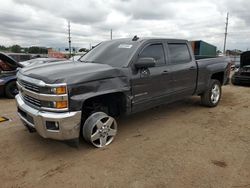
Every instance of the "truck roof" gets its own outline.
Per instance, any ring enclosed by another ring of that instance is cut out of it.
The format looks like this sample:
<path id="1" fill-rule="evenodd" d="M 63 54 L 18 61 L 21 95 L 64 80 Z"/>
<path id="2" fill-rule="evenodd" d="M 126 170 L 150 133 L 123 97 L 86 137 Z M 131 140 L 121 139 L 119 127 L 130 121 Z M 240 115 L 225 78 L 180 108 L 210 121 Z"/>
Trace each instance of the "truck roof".
<path id="1" fill-rule="evenodd" d="M 183 43 L 188 42 L 187 40 L 183 39 L 172 39 L 168 38 L 152 37 L 145 37 L 139 38 L 139 36 L 137 40 L 132 40 L 135 38 L 128 38 L 114 39 L 110 41 L 118 42 L 116 41 L 123 42 L 130 42 L 128 43 L 135 42 L 142 42 L 154 40 L 159 40 L 175 43 Z"/>
<path id="2" fill-rule="evenodd" d="M 140 47 L 142 47 L 145 43 L 149 42 L 156 43 L 162 42 L 181 43 L 187 43 L 187 40 L 176 39 L 156 38 L 149 37 L 147 38 L 139 38 L 136 36 L 132 38 L 127 38 L 117 39 L 106 41 L 100 43 L 93 49 L 79 59 L 79 61 L 86 62 L 92 62 L 106 64 L 117 67 L 127 67 L 131 59 Z"/>

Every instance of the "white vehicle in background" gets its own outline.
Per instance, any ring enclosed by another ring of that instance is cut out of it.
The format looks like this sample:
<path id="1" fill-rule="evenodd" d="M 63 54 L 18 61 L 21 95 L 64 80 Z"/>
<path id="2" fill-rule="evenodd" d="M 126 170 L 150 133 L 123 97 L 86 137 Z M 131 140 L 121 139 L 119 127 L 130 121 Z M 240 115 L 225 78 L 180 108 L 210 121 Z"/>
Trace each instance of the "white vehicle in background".
<path id="1" fill-rule="evenodd" d="M 32 59 L 25 61 L 19 62 L 19 64 L 20 64 L 24 67 L 38 65 L 46 63 L 49 63 L 61 61 L 65 61 L 67 59 L 52 58 L 34 58 L 36 59 Z"/>

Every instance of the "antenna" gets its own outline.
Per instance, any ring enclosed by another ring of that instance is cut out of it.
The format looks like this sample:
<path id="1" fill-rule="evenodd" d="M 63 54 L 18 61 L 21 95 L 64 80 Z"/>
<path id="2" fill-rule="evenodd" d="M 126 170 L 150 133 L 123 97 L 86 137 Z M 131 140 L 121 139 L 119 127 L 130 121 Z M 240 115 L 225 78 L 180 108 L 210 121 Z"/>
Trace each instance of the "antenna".
<path id="1" fill-rule="evenodd" d="M 140 38 L 136 35 L 135 35 L 132 40 L 132 41 L 136 41 Z"/>
<path id="2" fill-rule="evenodd" d="M 110 35 L 110 36 L 111 41 L 113 37 L 113 33 L 111 28 Z"/>
<path id="3" fill-rule="evenodd" d="M 228 14 L 227 12 L 226 22 L 225 33 L 224 40 L 224 44 L 223 53 L 225 56 L 226 52 L 226 43 L 227 37 L 228 31 L 227 33 L 228 27 L 228 26 L 229 12 Z"/>
<path id="4" fill-rule="evenodd" d="M 71 57 L 71 30 L 70 21 L 68 21 L 68 36 L 69 50 L 69 57 Z"/>

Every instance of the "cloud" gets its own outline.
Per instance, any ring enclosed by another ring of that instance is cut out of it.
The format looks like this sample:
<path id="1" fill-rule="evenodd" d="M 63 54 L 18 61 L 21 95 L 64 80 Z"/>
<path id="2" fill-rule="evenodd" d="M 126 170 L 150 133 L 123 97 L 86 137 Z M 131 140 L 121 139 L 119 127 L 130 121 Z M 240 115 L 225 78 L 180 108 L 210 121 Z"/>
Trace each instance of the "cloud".
<path id="1" fill-rule="evenodd" d="M 41 1 L 21 0 L 14 0 L 15 3 L 26 5 L 31 7 L 37 10 L 45 10 L 49 12 L 54 14 L 54 15 L 71 21 L 76 23 L 87 24 L 104 21 L 105 20 L 107 16 L 109 11 L 106 7 L 105 2 L 104 0 L 99 0 L 85 1 L 77 0 L 73 1 L 65 0 L 55 0 L 51 1 L 45 0 Z"/>
<path id="2" fill-rule="evenodd" d="M 1 24 L 0 37 L 3 45 L 19 44 L 25 46 L 33 45 L 33 44 L 45 46 L 67 46 L 67 20 L 71 20 L 72 42 L 72 46 L 84 47 L 88 47 L 90 43 L 95 44 L 110 38 L 110 29 L 113 29 L 113 38 L 130 37 L 137 35 L 143 37 L 184 38 L 190 40 L 204 40 L 216 45 L 221 50 L 223 46 L 226 13 L 229 12 L 230 17 L 229 22 L 227 47 L 231 49 L 239 48 L 243 50 L 250 49 L 250 11 L 249 13 L 250 5 L 246 0 L 237 0 L 233 1 L 225 0 L 218 1 L 214 0 L 146 0 L 142 1 L 136 0 L 71 0 L 52 0 L 35 1 L 29 0 L 11 0 L 1 2 L 0 11 L 0 20 Z"/>
<path id="3" fill-rule="evenodd" d="M 175 15 L 173 11 L 171 3 L 169 3 L 163 0 L 146 0 L 142 1 L 138 0 L 124 1 L 117 1 L 113 2 L 113 4 L 114 8 L 121 12 L 122 12 L 127 15 L 132 17 L 133 19 L 152 20 L 170 19 L 174 17 Z"/>

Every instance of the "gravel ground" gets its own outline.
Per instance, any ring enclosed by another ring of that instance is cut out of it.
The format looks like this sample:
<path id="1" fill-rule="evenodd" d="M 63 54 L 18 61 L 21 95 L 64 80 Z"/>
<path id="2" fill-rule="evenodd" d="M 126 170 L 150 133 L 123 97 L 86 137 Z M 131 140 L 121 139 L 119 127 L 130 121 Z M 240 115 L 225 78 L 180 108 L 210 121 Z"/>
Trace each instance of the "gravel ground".
<path id="1" fill-rule="evenodd" d="M 194 188 L 250 188 L 250 87 L 225 86 L 223 90 L 222 100 L 216 108 L 201 107 L 199 97 L 192 97 L 176 103 L 159 107 L 119 120 L 119 132 L 114 142 L 108 147 L 101 149 L 96 149 L 81 141 L 79 148 L 73 148 L 62 142 L 55 141 L 41 138 L 37 133 L 30 134 L 21 123 L 16 114 L 15 101 L 2 98 L 0 100 L 0 115 L 11 119 L 7 122 L 0 123 L 0 187 L 122 187 L 126 188 L 130 187 L 139 188 L 143 187 Z"/>

